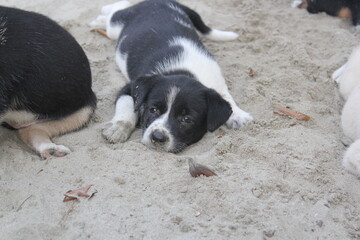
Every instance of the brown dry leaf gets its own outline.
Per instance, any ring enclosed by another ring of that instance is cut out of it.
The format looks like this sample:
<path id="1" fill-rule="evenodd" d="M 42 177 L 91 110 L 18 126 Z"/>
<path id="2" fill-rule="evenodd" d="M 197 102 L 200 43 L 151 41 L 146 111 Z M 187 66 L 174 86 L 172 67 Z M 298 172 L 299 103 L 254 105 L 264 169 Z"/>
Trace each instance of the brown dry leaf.
<path id="1" fill-rule="evenodd" d="M 263 233 L 266 237 L 271 238 L 273 237 L 276 231 L 274 230 L 269 230 L 267 231 L 263 231 Z"/>
<path id="2" fill-rule="evenodd" d="M 64 194 L 65 198 L 64 196 L 63 202 L 66 202 L 74 200 L 78 200 L 78 198 L 73 196 L 70 196 L 66 194 Z"/>
<path id="3" fill-rule="evenodd" d="M 202 175 L 207 176 L 205 177 L 213 176 L 217 176 L 217 174 L 206 166 L 196 163 L 194 160 L 190 159 L 188 161 L 189 167 L 189 171 L 192 177 L 198 177 Z"/>
<path id="4" fill-rule="evenodd" d="M 310 116 L 304 114 L 299 112 L 297 112 L 288 108 L 284 107 L 280 105 L 274 105 L 274 109 L 275 108 L 281 112 L 283 114 L 290 117 L 295 118 L 299 120 L 307 121 L 310 120 Z M 273 112 L 276 113 L 278 112 Z"/>
<path id="5" fill-rule="evenodd" d="M 254 70 L 252 68 L 248 68 L 248 75 L 251 77 L 253 77 L 255 74 Z"/>
<path id="6" fill-rule="evenodd" d="M 91 196 L 87 199 L 90 199 L 97 193 L 99 192 L 96 190 L 90 195 Z"/>
<path id="7" fill-rule="evenodd" d="M 63 202 L 71 201 L 73 200 L 77 200 L 79 196 L 80 197 L 90 198 L 94 196 L 97 191 L 95 189 L 95 192 L 91 194 L 92 195 L 87 194 L 88 190 L 93 186 L 95 185 L 91 184 L 74 190 L 70 190 L 65 193 L 67 194 L 64 194 L 65 198 L 64 196 Z"/>

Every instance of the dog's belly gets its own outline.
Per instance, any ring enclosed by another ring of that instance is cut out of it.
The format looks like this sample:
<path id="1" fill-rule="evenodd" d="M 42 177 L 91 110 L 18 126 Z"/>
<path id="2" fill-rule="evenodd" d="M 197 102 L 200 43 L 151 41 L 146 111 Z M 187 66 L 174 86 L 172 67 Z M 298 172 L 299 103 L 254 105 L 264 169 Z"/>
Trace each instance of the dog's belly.
<path id="1" fill-rule="evenodd" d="M 15 129 L 18 129 L 26 127 L 37 123 L 41 121 L 41 120 L 38 119 L 38 116 L 30 112 L 22 110 L 18 111 L 7 111 L 1 119 L 1 122 L 5 122 Z"/>

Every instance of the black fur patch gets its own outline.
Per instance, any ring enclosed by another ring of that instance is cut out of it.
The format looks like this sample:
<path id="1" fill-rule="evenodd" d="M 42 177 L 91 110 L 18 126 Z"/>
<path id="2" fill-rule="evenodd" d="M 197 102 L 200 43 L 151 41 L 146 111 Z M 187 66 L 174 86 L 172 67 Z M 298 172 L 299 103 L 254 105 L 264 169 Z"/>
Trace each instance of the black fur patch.
<path id="1" fill-rule="evenodd" d="M 0 115 L 9 110 L 25 110 L 34 113 L 44 119 L 56 119 L 70 114 L 87 105 L 96 107 L 96 97 L 91 88 L 91 73 L 88 60 L 83 50 L 73 37 L 59 25 L 45 16 L 35 13 L 12 8 L 0 7 Z"/>
<path id="2" fill-rule="evenodd" d="M 360 23 L 360 1 L 356 0 L 307 0 L 307 8 L 308 12 L 313 13 L 325 12 L 326 13 L 332 16 L 338 16 L 339 12 L 344 8 L 348 8 L 350 11 L 353 25 L 356 25 Z"/>

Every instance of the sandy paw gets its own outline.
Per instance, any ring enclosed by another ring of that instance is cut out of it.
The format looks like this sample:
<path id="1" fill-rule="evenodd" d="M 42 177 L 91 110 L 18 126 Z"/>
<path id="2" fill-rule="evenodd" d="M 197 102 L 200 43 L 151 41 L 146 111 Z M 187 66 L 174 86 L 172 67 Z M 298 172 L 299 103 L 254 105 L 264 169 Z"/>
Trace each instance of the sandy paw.
<path id="1" fill-rule="evenodd" d="M 226 123 L 227 127 L 232 128 L 239 128 L 245 125 L 249 122 L 253 120 L 253 117 L 248 113 L 240 109 L 236 109 L 235 111 L 234 109 L 232 114 Z"/>
<path id="2" fill-rule="evenodd" d="M 110 122 L 105 125 L 105 127 L 102 132 L 103 137 L 109 142 L 112 143 L 121 142 L 125 142 L 130 136 L 133 130 L 132 124 L 129 122 L 121 121 L 117 121 L 115 122 Z"/>
<path id="3" fill-rule="evenodd" d="M 62 145 L 57 145 L 53 143 L 45 143 L 40 146 L 40 151 L 39 151 L 41 158 L 45 160 L 51 157 L 52 156 L 59 157 L 63 157 L 70 153 L 71 151 L 70 149 Z"/>

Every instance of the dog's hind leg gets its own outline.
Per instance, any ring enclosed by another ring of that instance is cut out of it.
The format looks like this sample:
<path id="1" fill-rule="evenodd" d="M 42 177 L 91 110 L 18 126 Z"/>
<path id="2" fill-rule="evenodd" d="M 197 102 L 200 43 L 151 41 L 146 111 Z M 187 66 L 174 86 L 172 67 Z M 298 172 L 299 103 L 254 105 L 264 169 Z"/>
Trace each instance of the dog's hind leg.
<path id="1" fill-rule="evenodd" d="M 102 7 L 101 12 L 102 14 L 100 15 L 94 20 L 89 25 L 93 28 L 105 28 L 106 30 L 106 34 L 110 39 L 117 40 L 120 34 L 125 23 L 121 20 L 121 14 L 117 14 L 114 18 L 114 14 L 121 10 L 123 10 L 127 8 L 131 5 L 129 2 L 124 0 L 125 1 L 120 1 L 113 4 L 106 5 Z"/>
<path id="2" fill-rule="evenodd" d="M 129 95 L 130 93 L 130 84 L 127 84 L 120 92 L 116 101 L 115 113 L 111 121 L 106 124 L 104 129 L 102 133 L 103 137 L 111 143 L 121 142 L 125 142 L 129 138 L 131 134 L 134 130 L 138 120 L 138 114 L 135 110 L 135 106 L 133 98 Z"/>
<path id="3" fill-rule="evenodd" d="M 19 129 L 19 135 L 22 140 L 31 148 L 40 154 L 43 159 L 47 159 L 51 156 L 62 157 L 66 155 L 71 152 L 70 149 L 62 145 L 58 145 L 52 142 L 51 138 L 58 135 L 64 134 L 68 132 L 74 131 L 86 125 L 94 111 L 93 107 L 87 106 L 70 115 L 57 120 L 51 120 L 31 125 L 27 127 Z"/>
<path id="4" fill-rule="evenodd" d="M 177 3 L 179 6 L 188 16 L 197 30 L 206 38 L 216 41 L 229 41 L 237 39 L 239 35 L 237 33 L 230 31 L 223 31 L 208 27 L 203 21 L 201 17 L 198 13 L 191 9 L 185 6 L 178 3 Z"/>

